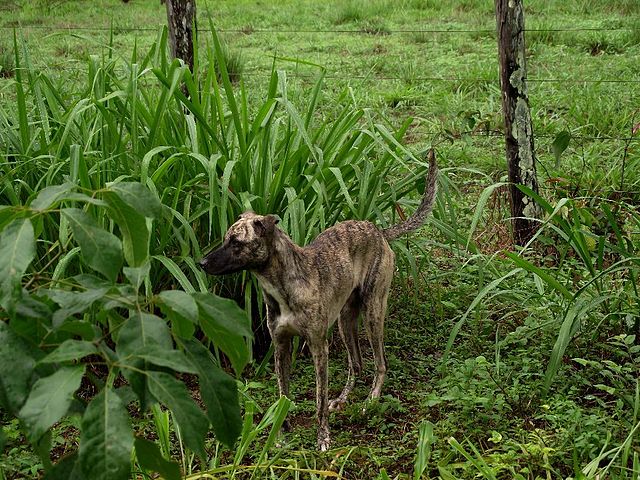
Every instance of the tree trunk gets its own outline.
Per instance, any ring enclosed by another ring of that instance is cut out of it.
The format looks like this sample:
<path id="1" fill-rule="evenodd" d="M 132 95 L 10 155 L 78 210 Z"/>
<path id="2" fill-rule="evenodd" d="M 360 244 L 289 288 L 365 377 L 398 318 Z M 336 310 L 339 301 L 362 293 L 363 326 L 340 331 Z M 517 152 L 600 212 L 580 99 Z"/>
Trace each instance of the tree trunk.
<path id="1" fill-rule="evenodd" d="M 519 245 L 524 245 L 531 239 L 538 227 L 538 222 L 523 217 L 540 218 L 540 210 L 536 203 L 517 188 L 517 185 L 524 185 L 537 193 L 538 189 L 532 125 L 526 81 L 526 71 L 524 29 L 524 15 L 522 0 L 495 0 L 497 26 L 503 113 L 505 122 L 505 131 L 506 149 L 510 186 L 510 197 L 514 242 Z"/>
<path id="2" fill-rule="evenodd" d="M 194 61 L 194 51 L 193 47 L 196 12 L 196 5 L 195 0 L 165 0 L 167 13 L 169 35 L 172 57 L 182 59 L 193 73 Z"/>

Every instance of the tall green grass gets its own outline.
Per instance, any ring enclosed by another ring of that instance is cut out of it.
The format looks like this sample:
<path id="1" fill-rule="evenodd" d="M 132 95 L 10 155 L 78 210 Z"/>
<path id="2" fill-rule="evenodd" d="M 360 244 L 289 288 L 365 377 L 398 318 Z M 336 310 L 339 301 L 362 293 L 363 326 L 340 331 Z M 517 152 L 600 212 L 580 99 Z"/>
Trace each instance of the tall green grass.
<path id="1" fill-rule="evenodd" d="M 0 149 L 4 157 L 0 200 L 13 208 L 6 209 L 0 222 L 7 223 L 44 188 L 69 181 L 88 191 L 97 189 L 120 178 L 139 181 L 158 195 L 163 204 L 163 221 L 156 224 L 152 237 L 152 253 L 162 257 L 162 266 L 152 267 L 152 285 L 178 283 L 184 288 L 206 290 L 210 281 L 197 271 L 193 261 L 202 255 L 202 246 L 217 242 L 239 213 L 248 209 L 281 215 L 283 226 L 297 242 L 305 243 L 326 227 L 343 218 L 369 219 L 385 226 L 391 207 L 416 188 L 426 170 L 425 163 L 399 143 L 410 121 L 395 129 L 382 117 L 354 105 L 347 91 L 336 101 L 327 115 L 319 113 L 324 74 L 321 69 L 306 105 L 296 105 L 288 98 L 286 72 L 273 70 L 260 104 L 250 106 L 243 83 L 233 83 L 226 64 L 226 50 L 214 33 L 212 47 L 201 53 L 200 68 L 194 73 L 166 56 L 166 33 L 162 31 L 155 45 L 144 56 L 135 50 L 129 60 L 117 57 L 111 45 L 103 57 L 90 57 L 84 84 L 68 86 L 35 69 L 24 45 L 16 38 L 16 109 L 0 109 Z M 66 251 L 67 224 L 63 221 L 45 221 L 46 238 L 55 239 L 40 260 L 43 267 Z"/>

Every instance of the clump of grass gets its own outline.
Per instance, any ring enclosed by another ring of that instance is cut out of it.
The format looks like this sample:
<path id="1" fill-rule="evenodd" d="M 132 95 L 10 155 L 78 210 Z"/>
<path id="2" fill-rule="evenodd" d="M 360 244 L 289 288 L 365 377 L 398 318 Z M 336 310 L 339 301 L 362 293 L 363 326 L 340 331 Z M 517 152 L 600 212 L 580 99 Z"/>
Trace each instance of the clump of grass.
<path id="1" fill-rule="evenodd" d="M 367 34 L 374 35 L 378 35 L 382 36 L 391 34 L 391 30 L 386 23 L 379 19 L 372 19 L 365 22 L 364 23 L 361 29 L 362 32 Z"/>
<path id="2" fill-rule="evenodd" d="M 371 19 L 377 16 L 385 15 L 394 4 L 386 1 L 375 1 L 351 0 L 343 4 L 336 13 L 334 19 L 334 24 L 338 25 L 361 22 Z"/>
<path id="3" fill-rule="evenodd" d="M 350 23 L 354 23 L 363 20 L 367 15 L 365 4 L 362 2 L 348 2 L 343 4 L 336 14 L 334 21 L 334 24 L 339 25 Z"/>
<path id="4" fill-rule="evenodd" d="M 14 55 L 12 49 L 8 48 L 4 46 L 0 45 L 0 77 L 5 78 L 12 78 L 15 74 L 15 64 Z"/>
<path id="5" fill-rule="evenodd" d="M 400 108 L 418 105 L 420 101 L 420 94 L 411 88 L 399 88 L 385 93 L 383 96 L 384 104 L 391 108 Z"/>
<path id="6" fill-rule="evenodd" d="M 424 10 L 435 10 L 439 11 L 444 7 L 443 2 L 436 0 L 405 0 L 402 2 L 400 2 L 401 8 L 405 9 Z"/>
<path id="7" fill-rule="evenodd" d="M 531 46 L 531 45 L 538 44 L 553 45 L 558 43 L 558 34 L 559 32 L 551 30 L 550 25 L 543 24 L 539 25 L 533 26 L 526 31 L 526 43 Z"/>
<path id="8" fill-rule="evenodd" d="M 245 64 L 240 51 L 231 49 L 226 43 L 221 43 L 221 50 L 224 60 L 229 78 L 232 83 L 236 83 L 240 81 L 244 70 Z M 218 67 L 216 65 L 216 74 L 220 82 L 221 80 L 221 73 Z"/>
<path id="9" fill-rule="evenodd" d="M 640 22 L 637 22 L 629 31 L 627 35 L 627 44 L 630 45 L 634 46 L 636 45 L 640 45 Z"/>
<path id="10" fill-rule="evenodd" d="M 619 32 L 588 32 L 582 35 L 578 35 L 575 41 L 577 46 L 591 55 L 596 56 L 603 54 L 616 54 L 623 53 L 627 48 L 626 35 Z"/>
<path id="11" fill-rule="evenodd" d="M 420 44 L 425 44 L 431 42 L 433 38 L 433 34 L 428 33 L 430 32 L 422 31 L 416 31 L 418 32 L 413 32 L 411 35 L 411 39 L 413 43 Z"/>

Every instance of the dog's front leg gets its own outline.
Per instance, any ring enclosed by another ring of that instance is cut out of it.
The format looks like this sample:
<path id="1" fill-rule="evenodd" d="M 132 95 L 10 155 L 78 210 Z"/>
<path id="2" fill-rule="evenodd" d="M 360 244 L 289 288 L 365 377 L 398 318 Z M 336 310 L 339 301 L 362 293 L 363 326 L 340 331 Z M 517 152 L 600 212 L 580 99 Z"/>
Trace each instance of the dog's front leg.
<path id="1" fill-rule="evenodd" d="M 274 345 L 275 371 L 276 371 L 279 393 L 281 396 L 285 396 L 289 398 L 289 383 L 292 355 L 292 344 L 290 336 L 282 334 L 273 334 L 272 338 Z"/>
<path id="2" fill-rule="evenodd" d="M 318 428 L 317 443 L 319 451 L 328 451 L 330 444 L 330 435 L 328 421 L 328 343 L 325 335 L 321 335 L 312 341 L 308 340 L 309 347 L 313 358 L 316 375 L 316 400 Z"/>

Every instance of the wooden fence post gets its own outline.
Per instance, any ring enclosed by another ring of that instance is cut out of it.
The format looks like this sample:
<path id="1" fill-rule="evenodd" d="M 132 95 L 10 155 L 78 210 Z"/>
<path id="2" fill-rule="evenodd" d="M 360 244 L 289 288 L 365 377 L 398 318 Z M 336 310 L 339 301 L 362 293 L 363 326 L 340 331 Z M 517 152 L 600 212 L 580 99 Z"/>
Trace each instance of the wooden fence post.
<path id="1" fill-rule="evenodd" d="M 537 193 L 538 189 L 536 170 L 536 160 L 534 152 L 533 131 L 527 90 L 524 31 L 524 14 L 522 0 L 495 0 L 503 112 L 504 116 L 506 149 L 510 186 L 511 215 L 513 219 L 513 237 L 515 244 L 524 245 L 533 236 L 538 226 L 537 222 L 528 218 L 540 218 L 540 210 L 535 201 L 519 190 L 516 185 L 525 185 Z"/>
<path id="2" fill-rule="evenodd" d="M 182 59 L 193 73 L 194 61 L 194 51 L 193 46 L 194 30 L 196 15 L 196 5 L 195 0 L 164 0 L 166 4 L 168 26 L 172 57 Z"/>

